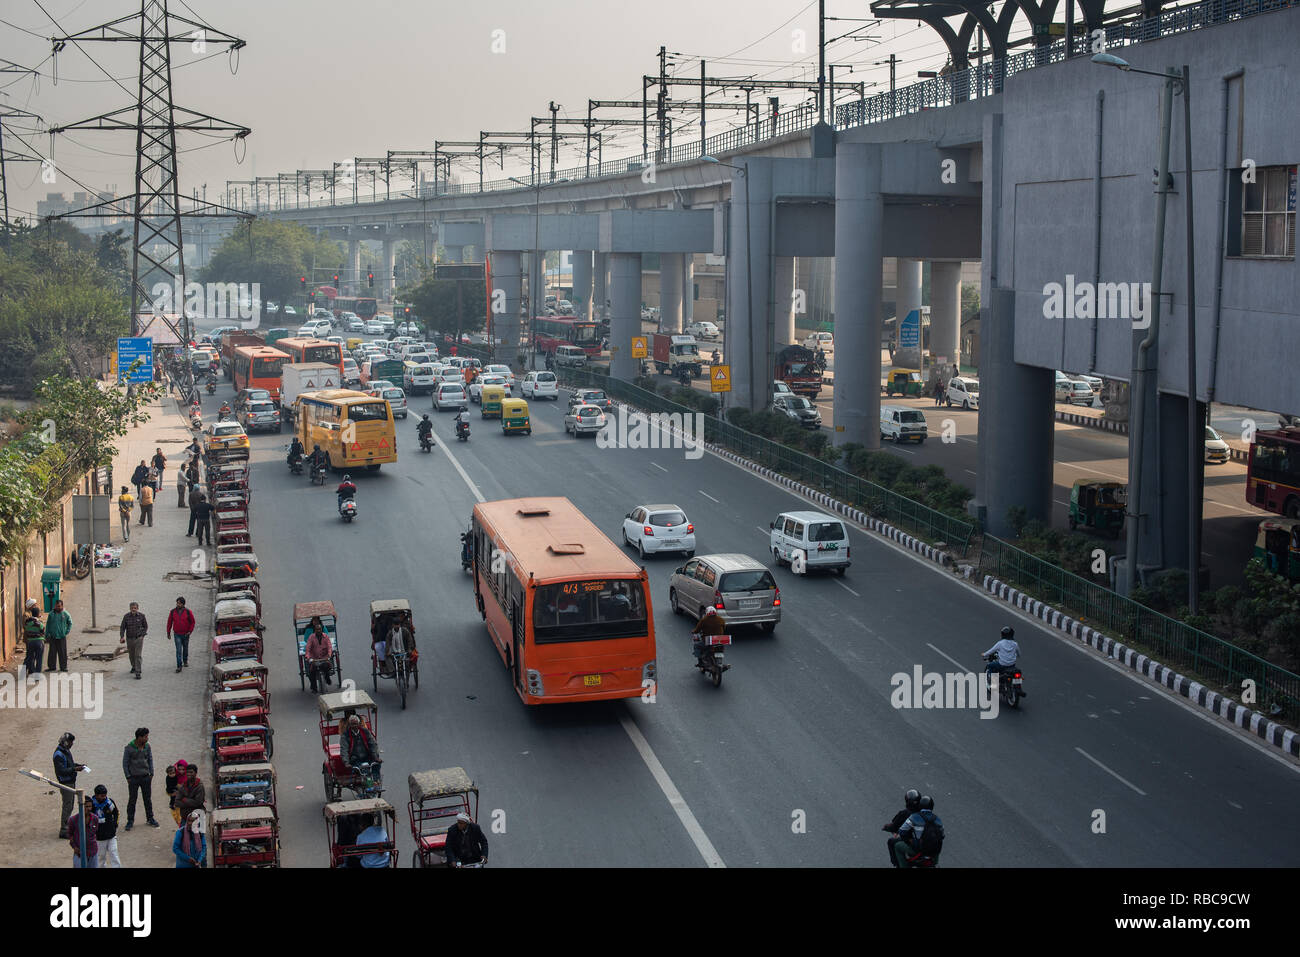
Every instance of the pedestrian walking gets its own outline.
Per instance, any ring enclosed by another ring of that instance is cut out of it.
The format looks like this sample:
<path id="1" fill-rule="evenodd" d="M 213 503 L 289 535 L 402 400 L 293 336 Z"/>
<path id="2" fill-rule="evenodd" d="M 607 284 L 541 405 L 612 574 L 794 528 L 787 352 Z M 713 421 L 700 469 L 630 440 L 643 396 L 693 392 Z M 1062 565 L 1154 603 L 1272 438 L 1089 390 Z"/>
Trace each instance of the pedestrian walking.
<path id="1" fill-rule="evenodd" d="M 146 520 L 151 528 L 153 524 L 153 509 L 155 498 L 155 490 L 153 486 L 146 484 L 142 489 L 140 504 L 140 514 L 139 525 L 146 525 Z"/>
<path id="2" fill-rule="evenodd" d="M 147 823 L 154 827 L 161 826 L 154 816 L 152 804 L 152 780 L 154 773 L 154 764 L 151 748 L 148 742 L 149 731 L 147 727 L 136 728 L 135 737 L 124 747 L 122 765 L 128 788 L 127 822 L 124 830 L 129 831 L 133 829 L 137 799 L 142 796 L 144 805 Z"/>
<path id="3" fill-rule="evenodd" d="M 174 640 L 176 652 L 176 673 L 180 673 L 183 667 L 188 667 L 189 640 L 195 626 L 195 618 L 193 614 L 186 606 L 186 601 L 184 597 L 177 597 L 175 606 L 169 613 L 166 625 L 167 634 Z"/>
<path id="4" fill-rule="evenodd" d="M 71 749 L 75 736 L 70 732 L 65 732 L 60 738 L 53 756 L 53 763 L 57 782 L 67 788 L 75 788 L 78 772 L 85 770 L 85 766 L 77 763 L 73 757 Z M 68 818 L 75 812 L 75 791 L 61 789 L 60 793 L 62 798 L 59 837 L 64 838 L 68 836 L 67 827 Z"/>
<path id="5" fill-rule="evenodd" d="M 124 540 L 129 541 L 130 535 L 130 521 L 135 499 L 129 492 L 127 486 L 123 485 L 118 500 L 118 506 Z"/>
<path id="6" fill-rule="evenodd" d="M 136 492 L 136 496 L 139 497 L 141 489 L 149 481 L 149 468 L 145 460 L 141 460 L 132 473 L 131 484 L 135 486 Z"/>
<path id="7" fill-rule="evenodd" d="M 198 505 L 206 499 L 205 493 L 197 487 L 197 478 L 195 478 L 192 485 L 189 498 L 190 516 L 189 524 L 186 536 L 189 537 L 195 534 L 196 526 L 198 520 L 197 513 Z"/>
<path id="8" fill-rule="evenodd" d="M 67 671 L 67 639 L 72 624 L 70 616 L 64 609 L 63 600 L 57 600 L 54 609 L 47 618 L 45 629 L 45 638 L 48 651 L 47 671 Z"/>
<path id="9" fill-rule="evenodd" d="M 26 652 L 24 666 L 25 670 L 28 675 L 41 673 L 44 648 L 45 628 L 40 619 L 38 607 L 32 604 L 26 608 L 23 629 Z"/>
<path id="10" fill-rule="evenodd" d="M 175 806 L 182 819 L 188 818 L 194 811 L 205 809 L 206 799 L 205 788 L 198 774 L 199 770 L 197 764 L 189 764 L 185 766 L 183 776 L 178 773 L 178 780 L 175 798 Z"/>
<path id="11" fill-rule="evenodd" d="M 160 489 L 161 485 L 160 476 L 156 468 L 150 466 L 148 471 L 147 480 L 144 487 L 149 489 L 156 493 Z"/>
<path id="12" fill-rule="evenodd" d="M 73 853 L 73 868 L 81 868 L 81 823 L 83 816 L 85 820 L 86 856 L 86 868 L 97 867 L 98 844 L 96 835 L 98 822 L 93 805 L 93 798 L 86 796 L 83 807 L 65 821 L 66 833 L 59 835 L 67 838 Z"/>
<path id="13" fill-rule="evenodd" d="M 93 808 L 98 817 L 98 826 L 96 832 L 96 838 L 98 846 L 98 864 L 100 868 L 121 867 L 116 835 L 119 821 L 119 810 L 115 803 L 109 798 L 106 786 L 101 784 L 94 787 Z"/>
<path id="14" fill-rule="evenodd" d="M 211 537 L 211 528 L 210 521 L 213 509 L 205 496 L 200 498 L 198 505 L 193 510 L 198 544 L 210 543 Z"/>
<path id="15" fill-rule="evenodd" d="M 132 672 L 138 680 L 142 677 L 142 662 L 143 642 L 146 635 L 148 626 L 146 617 L 140 612 L 138 603 L 132 601 L 129 612 L 123 616 L 120 626 L 120 643 L 126 643 Z"/>
<path id="16" fill-rule="evenodd" d="M 176 485 L 178 497 L 178 508 L 185 508 L 187 503 L 188 482 L 186 470 L 182 468 L 178 468 Z"/>
<path id="17" fill-rule="evenodd" d="M 159 492 L 165 479 L 165 472 L 167 460 L 160 447 L 157 447 L 151 463 L 157 471 L 158 480 L 157 489 Z"/>
<path id="18" fill-rule="evenodd" d="M 172 848 L 176 861 L 176 868 L 206 868 L 205 816 L 202 810 L 197 810 L 185 819 L 175 835 Z"/>
<path id="19" fill-rule="evenodd" d="M 936 378 L 933 392 L 936 407 L 940 406 L 942 403 L 944 392 L 942 377 Z"/>

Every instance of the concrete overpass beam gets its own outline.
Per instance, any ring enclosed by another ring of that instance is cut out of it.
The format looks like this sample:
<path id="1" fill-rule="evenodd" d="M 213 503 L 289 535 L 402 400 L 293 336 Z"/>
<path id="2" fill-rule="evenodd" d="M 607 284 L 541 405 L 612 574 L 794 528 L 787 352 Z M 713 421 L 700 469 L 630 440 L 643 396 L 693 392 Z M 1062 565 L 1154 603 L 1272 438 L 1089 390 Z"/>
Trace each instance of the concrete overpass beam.
<path id="1" fill-rule="evenodd" d="M 361 243 L 359 239 L 348 239 L 348 268 L 343 278 L 345 282 L 350 281 L 355 289 L 360 288 Z"/>
<path id="2" fill-rule="evenodd" d="M 880 192 L 880 148 L 872 144 L 841 144 L 836 157 L 835 275 L 834 296 L 836 320 L 836 368 L 848 373 L 836 377 L 834 397 L 835 444 L 858 443 L 872 449 L 879 449 L 881 302 L 884 198 Z"/>
<path id="3" fill-rule="evenodd" d="M 683 310 L 682 306 L 683 290 L 682 272 L 683 268 L 683 254 L 663 253 L 660 257 L 659 283 L 660 287 L 660 330 L 666 333 L 681 333 L 683 329 Z"/>
<path id="4" fill-rule="evenodd" d="M 641 277 L 641 255 L 637 253 L 609 253 L 611 317 L 610 335 L 612 351 L 610 367 L 612 377 L 630 381 L 637 376 L 639 362 L 631 354 L 631 338 L 641 335 L 640 309 L 642 298 Z"/>

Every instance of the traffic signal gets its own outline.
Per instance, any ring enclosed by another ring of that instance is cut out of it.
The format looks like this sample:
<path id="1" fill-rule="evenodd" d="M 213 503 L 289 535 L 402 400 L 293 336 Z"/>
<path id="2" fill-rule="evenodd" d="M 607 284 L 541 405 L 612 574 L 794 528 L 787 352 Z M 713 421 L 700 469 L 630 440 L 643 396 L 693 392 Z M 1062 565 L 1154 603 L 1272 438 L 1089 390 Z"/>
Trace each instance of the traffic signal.
<path id="1" fill-rule="evenodd" d="M 410 307 L 405 307 L 404 310 L 404 314 L 408 316 L 410 316 L 409 315 L 411 311 Z"/>
<path id="2" fill-rule="evenodd" d="M 306 290 L 307 284 L 307 278 L 304 276 L 300 278 L 300 282 L 302 290 Z"/>
<path id="3" fill-rule="evenodd" d="M 339 276 L 337 273 L 333 275 L 333 282 L 335 287 L 337 288 L 339 283 Z"/>
<path id="4" fill-rule="evenodd" d="M 367 275 L 368 281 L 368 285 L 373 288 L 374 285 L 374 275 L 372 271 L 369 271 Z"/>

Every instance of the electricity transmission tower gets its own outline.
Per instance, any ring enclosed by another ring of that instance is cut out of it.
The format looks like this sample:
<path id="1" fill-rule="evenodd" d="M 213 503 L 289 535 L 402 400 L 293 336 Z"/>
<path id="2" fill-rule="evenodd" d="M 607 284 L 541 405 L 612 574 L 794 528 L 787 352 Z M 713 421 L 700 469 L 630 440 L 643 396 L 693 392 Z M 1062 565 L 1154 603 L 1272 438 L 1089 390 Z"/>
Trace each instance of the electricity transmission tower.
<path id="1" fill-rule="evenodd" d="M 11 147 L 6 153 L 5 132 L 5 121 L 9 119 L 34 119 L 41 123 L 41 119 L 38 115 L 19 109 L 0 105 L 0 245 L 8 246 L 11 231 L 6 180 L 6 164 L 21 161 L 40 161 L 40 157 L 19 151 L 14 151 Z M 0 74 L 26 74 L 33 75 L 37 72 L 6 59 L 0 59 Z"/>
<path id="2" fill-rule="evenodd" d="M 134 105 L 50 130 L 51 134 L 76 130 L 129 131 L 136 135 L 136 165 L 134 193 L 63 214 L 67 217 L 85 216 L 103 218 L 130 215 L 133 222 L 131 282 L 132 291 L 131 322 L 132 335 L 143 335 L 153 326 L 155 339 L 160 334 L 159 321 L 174 334 L 185 350 L 183 387 L 188 394 L 192 381 L 188 345 L 191 339 L 190 315 L 186 314 L 182 216 L 248 216 L 216 203 L 195 200 L 182 212 L 176 162 L 176 132 L 229 133 L 238 148 L 251 129 L 175 105 L 172 93 L 171 44 L 188 44 L 194 54 L 206 53 L 207 44 L 228 45 L 232 54 L 246 45 L 244 41 L 210 26 L 168 13 L 167 0 L 141 0 L 140 12 L 52 40 L 55 55 L 70 43 L 99 42 L 139 44 L 138 92 Z M 171 289 L 169 300 L 175 315 L 164 315 L 150 290 L 162 283 Z M 141 327 L 141 304 L 148 304 L 153 314 Z"/>

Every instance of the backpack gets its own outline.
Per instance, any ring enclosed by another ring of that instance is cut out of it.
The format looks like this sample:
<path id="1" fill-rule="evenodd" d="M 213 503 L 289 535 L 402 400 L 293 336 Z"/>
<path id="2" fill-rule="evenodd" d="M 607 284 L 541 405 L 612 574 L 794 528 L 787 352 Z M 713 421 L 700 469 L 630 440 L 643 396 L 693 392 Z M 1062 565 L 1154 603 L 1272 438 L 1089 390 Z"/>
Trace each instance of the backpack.
<path id="1" fill-rule="evenodd" d="M 924 825 L 919 844 L 916 848 L 920 854 L 930 857 L 935 857 L 942 851 L 944 836 L 942 821 L 932 810 L 923 809 L 912 816 L 921 818 Z"/>

